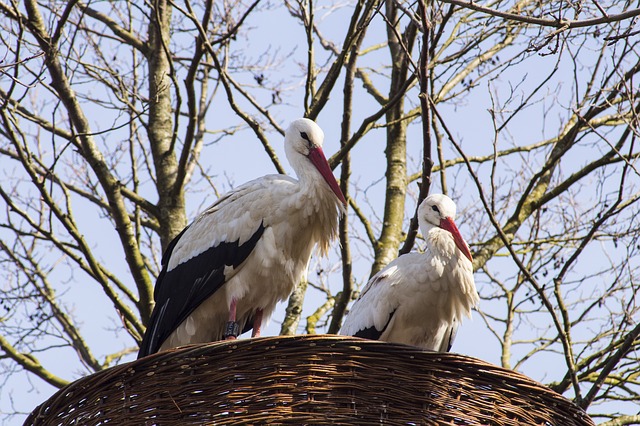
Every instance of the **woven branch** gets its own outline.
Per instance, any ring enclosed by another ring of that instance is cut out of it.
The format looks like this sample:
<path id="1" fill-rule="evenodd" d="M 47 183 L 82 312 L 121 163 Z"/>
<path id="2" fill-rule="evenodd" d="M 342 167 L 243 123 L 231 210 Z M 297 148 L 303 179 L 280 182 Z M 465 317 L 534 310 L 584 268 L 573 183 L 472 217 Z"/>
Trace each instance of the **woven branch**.
<path id="1" fill-rule="evenodd" d="M 409 346 L 330 335 L 307 335 L 301 336 L 271 337 L 193 345 L 156 354 L 79 379 L 59 391 L 31 413 L 24 425 L 124 425 L 265 424 L 318 425 L 337 424 L 360 425 L 536 425 L 551 426 L 594 425 L 593 421 L 571 401 L 523 375 L 476 359 L 456 354 L 428 352 Z"/>

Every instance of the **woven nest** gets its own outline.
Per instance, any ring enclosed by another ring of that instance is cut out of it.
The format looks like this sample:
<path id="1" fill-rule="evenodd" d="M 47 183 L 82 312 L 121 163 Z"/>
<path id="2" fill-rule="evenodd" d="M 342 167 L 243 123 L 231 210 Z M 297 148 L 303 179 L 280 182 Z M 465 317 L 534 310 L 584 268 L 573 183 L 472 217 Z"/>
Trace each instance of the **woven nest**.
<path id="1" fill-rule="evenodd" d="M 33 411 L 24 425 L 114 425 L 271 424 L 320 425 L 333 424 L 370 425 L 374 424 L 397 425 L 594 425 L 593 421 L 579 408 L 567 399 L 521 374 L 472 358 L 450 353 L 435 353 L 408 346 L 339 336 L 310 335 L 304 336 L 259 338 L 188 346 L 153 355 L 82 378 L 63 388 Z"/>

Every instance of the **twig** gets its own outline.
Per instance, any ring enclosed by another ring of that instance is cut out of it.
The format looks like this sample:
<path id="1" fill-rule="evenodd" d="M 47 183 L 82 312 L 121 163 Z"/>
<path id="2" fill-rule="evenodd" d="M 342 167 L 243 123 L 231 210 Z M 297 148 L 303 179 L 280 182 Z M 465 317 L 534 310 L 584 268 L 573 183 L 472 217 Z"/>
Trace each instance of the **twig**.
<path id="1" fill-rule="evenodd" d="M 4 70 L 5 69 L 15 67 L 17 66 L 44 55 L 44 51 L 40 51 L 40 52 L 27 58 L 11 63 L 4 65 L 0 65 L 0 75 L 6 75 L 17 84 L 26 88 L 34 88 L 40 83 L 40 79 L 37 79 L 35 83 L 29 84 L 25 83 L 21 81 Z M 8 98 L 5 99 L 5 103 L 8 102 Z"/>
<path id="2" fill-rule="evenodd" d="M 40 51 L 40 52 L 36 54 L 21 60 L 7 64 L 3 65 L 0 65 L 0 73 L 6 74 L 5 73 L 7 72 L 1 71 L 6 68 L 10 68 L 24 63 L 36 58 L 40 57 L 44 55 L 44 51 Z M 0 63 L 2 62 L 4 61 L 0 61 Z"/>
<path id="3" fill-rule="evenodd" d="M 559 20 L 539 18 L 521 15 L 513 13 L 501 11 L 480 5 L 471 1 L 455 0 L 441 0 L 442 2 L 459 6 L 509 20 L 548 27 L 572 29 L 576 28 L 593 26 L 601 24 L 617 22 L 635 17 L 640 15 L 640 9 L 634 9 L 617 14 L 582 20 L 573 20 L 563 19 Z"/>
<path id="4" fill-rule="evenodd" d="M 624 33 L 614 36 L 608 36 L 603 39 L 606 41 L 616 41 L 634 36 L 638 34 L 640 34 L 640 30 L 636 30 L 638 31 L 628 32 L 628 31 Z"/>

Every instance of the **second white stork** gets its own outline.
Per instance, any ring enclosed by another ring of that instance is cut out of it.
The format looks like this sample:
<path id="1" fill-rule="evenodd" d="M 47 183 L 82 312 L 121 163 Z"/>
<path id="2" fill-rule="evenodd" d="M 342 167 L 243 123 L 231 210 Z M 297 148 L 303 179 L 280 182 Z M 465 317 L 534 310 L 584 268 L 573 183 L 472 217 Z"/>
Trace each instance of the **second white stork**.
<path id="1" fill-rule="evenodd" d="M 154 293 L 155 305 L 138 354 L 138 358 L 166 349 L 191 343 L 201 343 L 237 337 L 239 333 L 253 329 L 253 336 L 258 336 L 263 322 L 267 320 L 278 302 L 286 299 L 296 284 L 304 278 L 313 248 L 318 245 L 323 255 L 336 235 L 339 213 L 345 211 L 347 202 L 334 177 L 322 150 L 324 135 L 319 126 L 309 119 L 298 119 L 293 122 L 285 133 L 285 153 L 299 180 L 283 175 L 268 175 L 249 182 L 226 194 L 201 214 L 170 243 L 163 256 L 162 269 L 157 280 Z"/>
<path id="2" fill-rule="evenodd" d="M 407 344 L 434 351 L 445 352 L 450 350 L 459 324 L 465 316 L 470 317 L 472 308 L 478 303 L 479 297 L 474 283 L 471 254 L 455 223 L 456 205 L 449 197 L 441 194 L 431 194 L 420 204 L 418 211 L 418 218 L 421 231 L 427 245 L 423 253 L 408 253 L 397 258 L 371 278 L 349 312 L 339 334 L 390 342 Z"/>

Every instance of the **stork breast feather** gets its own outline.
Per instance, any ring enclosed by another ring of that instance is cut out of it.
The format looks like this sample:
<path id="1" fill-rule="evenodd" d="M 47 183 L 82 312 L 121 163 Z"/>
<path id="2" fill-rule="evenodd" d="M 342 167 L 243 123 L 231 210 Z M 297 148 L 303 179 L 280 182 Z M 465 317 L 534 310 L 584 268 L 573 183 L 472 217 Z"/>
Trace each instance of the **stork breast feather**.
<path id="1" fill-rule="evenodd" d="M 457 263 L 453 270 L 453 276 L 455 281 L 459 283 L 463 294 L 471 295 L 476 292 L 475 285 L 473 277 L 473 270 L 471 264 L 466 257 L 461 257 Z"/>

